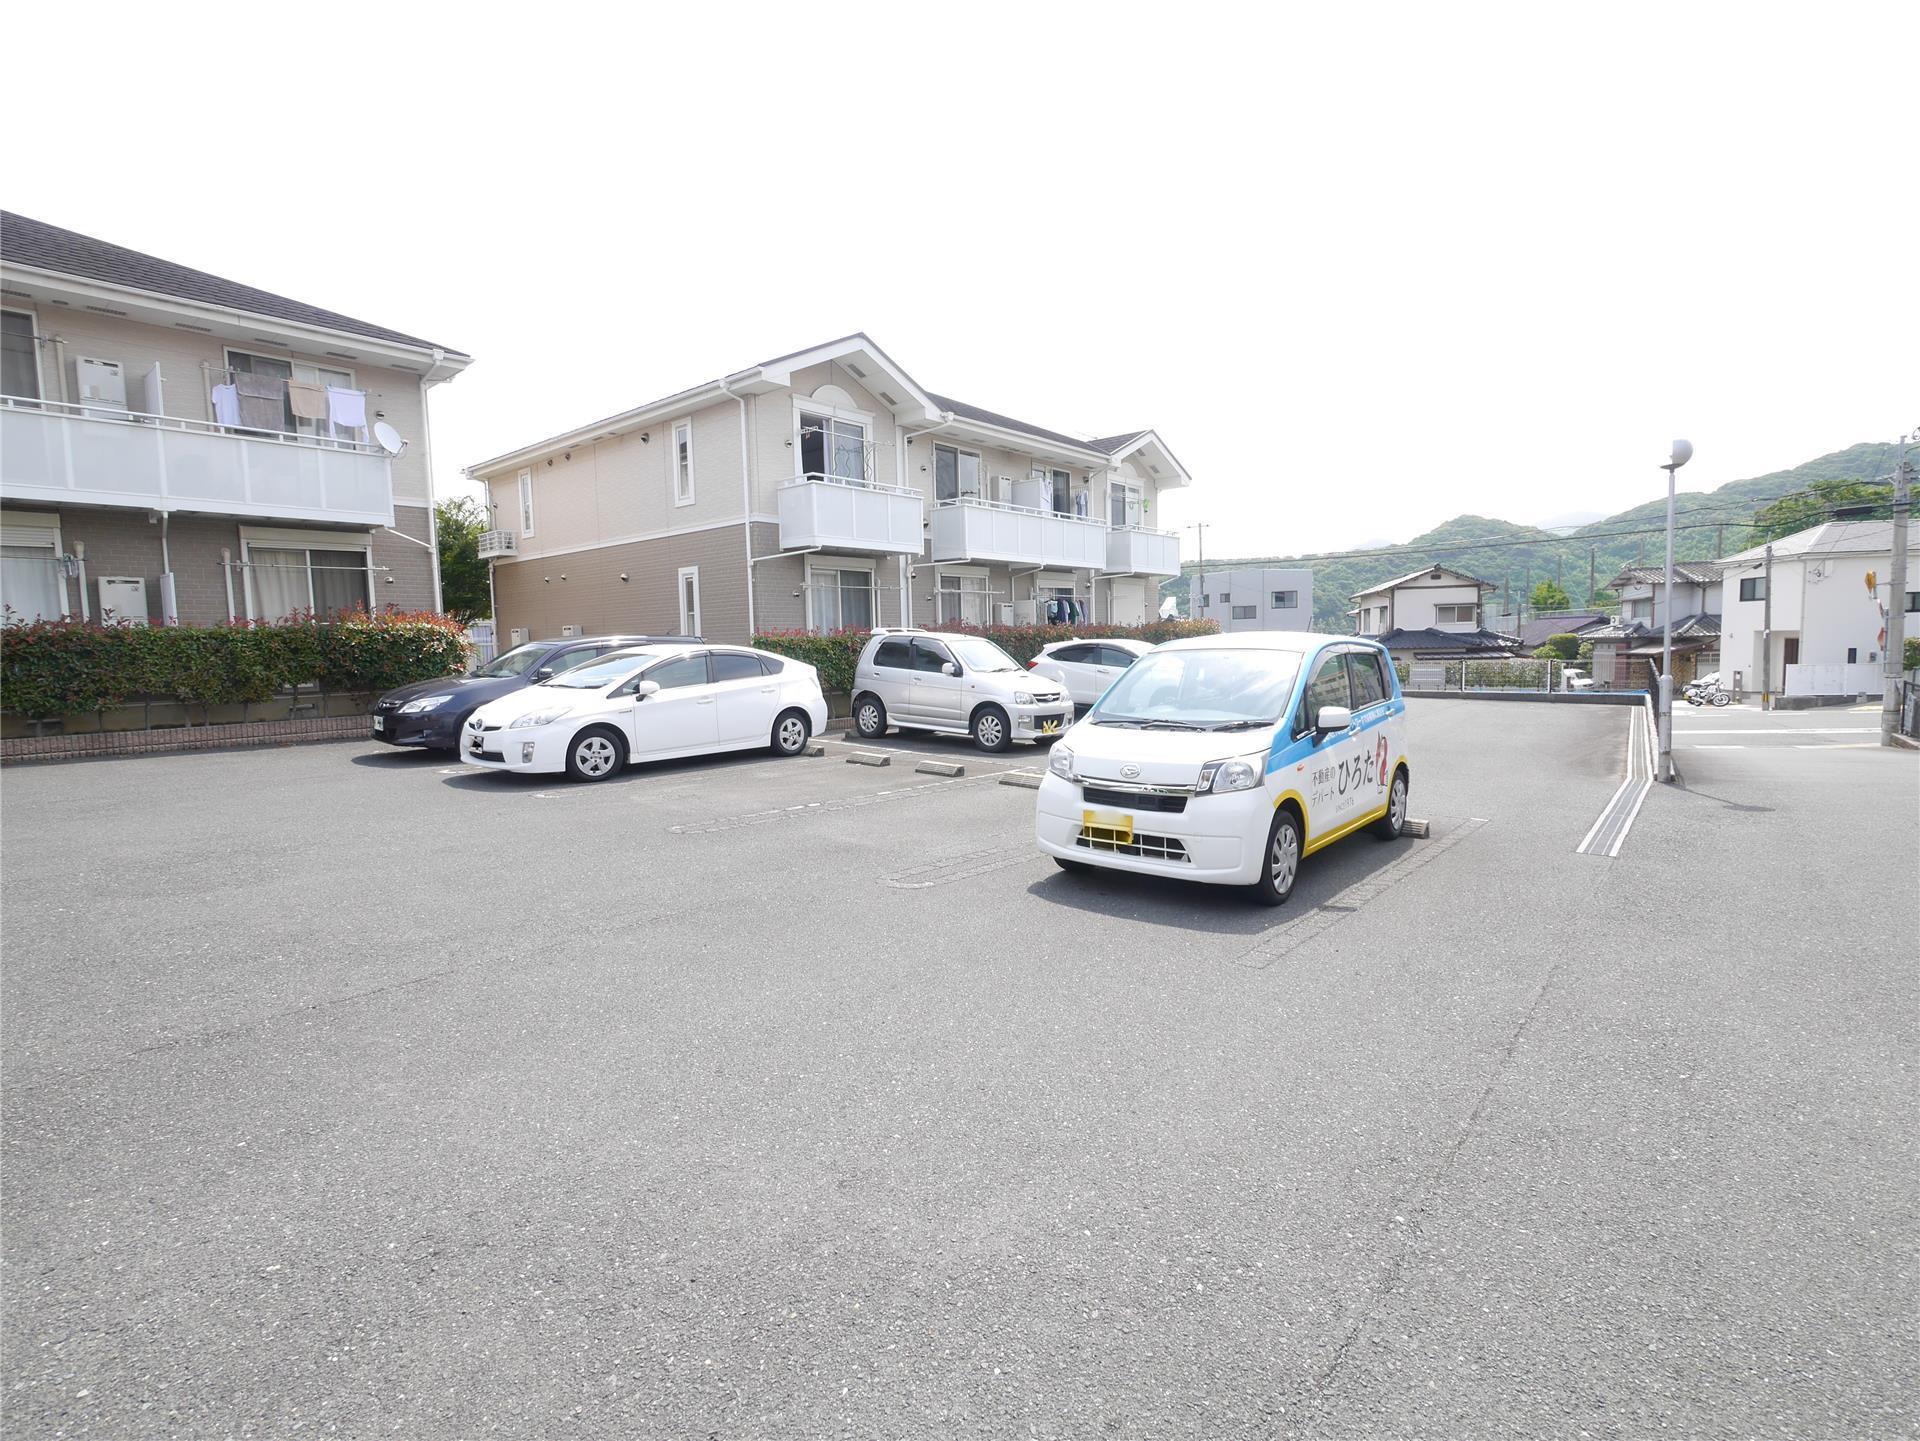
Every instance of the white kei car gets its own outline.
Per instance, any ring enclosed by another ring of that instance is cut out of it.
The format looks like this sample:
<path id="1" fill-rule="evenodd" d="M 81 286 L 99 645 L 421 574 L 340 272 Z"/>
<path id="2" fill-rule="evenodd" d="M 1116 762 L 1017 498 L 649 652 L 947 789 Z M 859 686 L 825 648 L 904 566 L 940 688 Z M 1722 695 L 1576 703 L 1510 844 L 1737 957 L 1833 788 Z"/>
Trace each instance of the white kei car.
<path id="1" fill-rule="evenodd" d="M 1060 683 L 1078 710 L 1090 707 L 1134 662 L 1154 648 L 1150 643 L 1128 639 L 1084 639 L 1047 644 L 1027 665 L 1031 672 Z"/>
<path id="2" fill-rule="evenodd" d="M 799 755 L 829 717 L 816 669 L 806 663 L 743 647 L 679 644 L 635 646 L 479 707 L 463 727 L 459 754 L 465 764 L 526 774 L 565 773 L 579 781 L 602 781 L 632 762 L 764 747 L 785 756 Z"/>
<path id="3" fill-rule="evenodd" d="M 1277 906 L 1289 898 L 1304 857 L 1363 828 L 1396 839 L 1405 827 L 1410 780 L 1404 701 L 1387 651 L 1368 639 L 1296 632 L 1247 632 L 1179 640 L 1160 646 L 1129 669 L 1053 748 L 1036 803 L 1035 834 L 1039 848 L 1071 872 L 1097 867 L 1249 888 L 1258 901 Z"/>

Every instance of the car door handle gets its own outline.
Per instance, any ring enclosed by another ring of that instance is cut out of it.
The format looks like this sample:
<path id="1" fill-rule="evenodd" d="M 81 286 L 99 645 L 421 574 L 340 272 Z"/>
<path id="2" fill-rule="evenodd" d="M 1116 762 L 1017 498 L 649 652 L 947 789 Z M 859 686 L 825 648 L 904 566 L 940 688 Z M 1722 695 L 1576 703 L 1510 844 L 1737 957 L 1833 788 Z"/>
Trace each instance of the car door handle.
<path id="1" fill-rule="evenodd" d="M 760 688 L 760 693 L 767 694 L 772 694 L 776 692 L 777 687 L 769 685 Z"/>
<path id="2" fill-rule="evenodd" d="M 714 703 L 714 697 L 703 697 L 696 700 L 697 705 L 710 705 Z"/>

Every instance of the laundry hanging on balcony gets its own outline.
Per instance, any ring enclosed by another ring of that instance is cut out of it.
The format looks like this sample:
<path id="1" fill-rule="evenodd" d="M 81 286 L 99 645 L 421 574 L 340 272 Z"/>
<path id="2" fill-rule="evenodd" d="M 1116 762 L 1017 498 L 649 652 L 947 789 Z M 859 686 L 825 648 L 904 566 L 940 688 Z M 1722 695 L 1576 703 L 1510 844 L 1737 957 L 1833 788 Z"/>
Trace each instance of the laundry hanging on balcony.
<path id="1" fill-rule="evenodd" d="M 298 419 L 320 421 L 328 419 L 330 410 L 327 388 L 317 383 L 289 379 L 286 383 L 289 402 L 294 416 Z"/>
<path id="2" fill-rule="evenodd" d="M 239 424 L 246 428 L 269 431 L 279 431 L 285 429 L 286 383 L 281 378 L 242 372 L 236 375 L 234 383 L 238 393 Z"/>
<path id="3" fill-rule="evenodd" d="M 366 428 L 367 421 L 364 392 L 340 387 L 329 386 L 326 391 L 328 407 L 328 417 L 333 425 L 357 430 Z"/>
<path id="4" fill-rule="evenodd" d="M 213 386 L 211 393 L 211 401 L 215 422 L 223 426 L 236 427 L 240 425 L 239 399 L 236 386 L 230 382 Z"/>

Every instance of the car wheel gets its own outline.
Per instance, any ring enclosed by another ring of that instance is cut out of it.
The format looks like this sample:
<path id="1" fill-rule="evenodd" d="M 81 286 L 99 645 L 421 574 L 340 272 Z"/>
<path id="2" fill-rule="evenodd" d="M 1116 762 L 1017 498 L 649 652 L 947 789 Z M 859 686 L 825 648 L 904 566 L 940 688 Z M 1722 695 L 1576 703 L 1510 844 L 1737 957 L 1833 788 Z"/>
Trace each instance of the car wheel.
<path id="1" fill-rule="evenodd" d="M 854 720 L 856 732 L 865 739 L 878 739 L 884 737 L 887 727 L 885 708 L 879 699 L 871 695 L 862 695 L 854 706 Z"/>
<path id="2" fill-rule="evenodd" d="M 1409 781 L 1405 768 L 1397 768 L 1393 776 L 1386 815 L 1374 823 L 1371 829 L 1376 836 L 1386 840 L 1398 839 L 1402 834 L 1406 824 Z"/>
<path id="3" fill-rule="evenodd" d="M 1293 811 L 1284 806 L 1277 810 L 1269 835 L 1259 877 L 1252 888 L 1256 900 L 1265 905 L 1278 906 L 1285 903 L 1294 889 L 1302 856 L 1300 827 Z"/>
<path id="4" fill-rule="evenodd" d="M 979 749 L 989 752 L 1001 752 L 1007 750 L 1011 743 L 1011 727 L 1006 712 L 996 705 L 984 706 L 975 713 L 971 729 L 974 742 Z"/>
<path id="5" fill-rule="evenodd" d="M 598 781 L 606 779 L 624 767 L 626 760 L 626 745 L 617 733 L 605 727 L 592 727 L 575 736 L 569 744 L 567 756 L 567 775 L 577 781 Z"/>
<path id="6" fill-rule="evenodd" d="M 777 755 L 794 756 L 804 753 L 810 734 L 809 725 L 804 713 L 798 710 L 789 710 L 778 717 L 774 725 L 771 736 L 771 748 Z"/>

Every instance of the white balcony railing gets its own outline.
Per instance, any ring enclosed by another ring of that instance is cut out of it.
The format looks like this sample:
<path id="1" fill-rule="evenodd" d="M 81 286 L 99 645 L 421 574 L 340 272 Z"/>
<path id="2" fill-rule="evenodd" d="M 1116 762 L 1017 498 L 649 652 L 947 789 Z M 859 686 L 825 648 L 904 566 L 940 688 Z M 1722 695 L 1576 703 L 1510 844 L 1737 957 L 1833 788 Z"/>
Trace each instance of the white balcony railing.
<path id="1" fill-rule="evenodd" d="M 199 511 L 266 519 L 303 520 L 372 526 L 393 524 L 390 458 L 382 449 L 364 443 L 285 434 L 239 433 L 207 422 L 0 395 L 0 496 L 10 501 Z"/>
<path id="2" fill-rule="evenodd" d="M 1114 574 L 1177 575 L 1180 569 L 1179 544 L 1177 535 L 1171 532 L 1131 527 L 1116 527 L 1108 531 L 1106 571 Z"/>
<path id="3" fill-rule="evenodd" d="M 937 561 L 981 561 L 1072 569 L 1102 570 L 1107 564 L 1107 528 L 1099 522 L 1051 511 L 968 498 L 936 504 L 932 522 L 932 560 Z"/>
<path id="4" fill-rule="evenodd" d="M 919 554 L 923 540 L 924 501 L 919 491 L 829 476 L 798 476 L 780 484 L 777 494 L 781 550 L 817 547 L 831 551 Z"/>
<path id="5" fill-rule="evenodd" d="M 478 537 L 477 553 L 478 559 L 513 558 L 517 553 L 517 533 L 505 530 L 487 530 Z"/>

